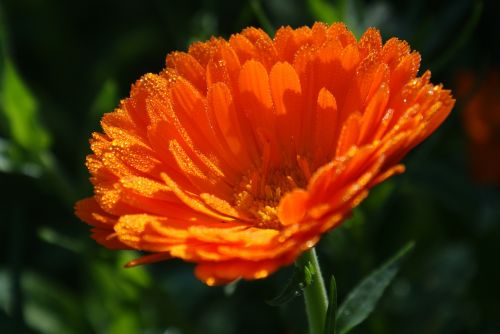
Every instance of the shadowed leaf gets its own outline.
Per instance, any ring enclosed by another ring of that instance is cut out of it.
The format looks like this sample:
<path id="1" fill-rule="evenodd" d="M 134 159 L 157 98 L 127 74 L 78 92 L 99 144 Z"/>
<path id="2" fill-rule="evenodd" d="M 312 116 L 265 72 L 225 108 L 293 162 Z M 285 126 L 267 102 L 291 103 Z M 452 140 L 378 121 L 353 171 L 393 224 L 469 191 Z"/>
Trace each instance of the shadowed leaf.
<path id="1" fill-rule="evenodd" d="M 339 309 L 337 319 L 337 333 L 342 334 L 347 333 L 366 319 L 373 310 L 386 289 L 396 275 L 398 271 L 402 261 L 405 257 L 414 247 L 414 242 L 411 242 L 406 245 L 394 256 L 373 272 L 351 291 Z"/>
<path id="2" fill-rule="evenodd" d="M 338 1 L 338 5 L 336 6 L 324 0 L 309 0 L 308 2 L 311 12 L 316 19 L 327 23 L 331 23 L 339 21 L 343 21 L 345 10 L 346 1 L 344 0 Z"/>
<path id="3" fill-rule="evenodd" d="M 335 277 L 332 275 L 331 277 L 329 290 L 328 303 L 328 307 L 326 315 L 325 324 L 324 334 L 336 334 L 336 328 L 337 306 L 337 289 Z"/>
<path id="4" fill-rule="evenodd" d="M 0 91 L 0 109 L 7 122 L 8 129 L 13 140 L 19 145 L 28 151 L 35 153 L 43 151 L 49 146 L 50 142 L 49 134 L 41 124 L 38 119 L 38 107 L 35 99 L 19 75 L 12 62 L 7 57 L 3 64 Z"/>

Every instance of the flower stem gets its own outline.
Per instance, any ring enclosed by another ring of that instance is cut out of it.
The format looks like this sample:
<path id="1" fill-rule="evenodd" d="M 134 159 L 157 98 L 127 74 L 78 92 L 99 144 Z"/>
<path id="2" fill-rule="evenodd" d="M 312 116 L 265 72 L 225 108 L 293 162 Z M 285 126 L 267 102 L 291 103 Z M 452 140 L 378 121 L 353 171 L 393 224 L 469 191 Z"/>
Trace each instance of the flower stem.
<path id="1" fill-rule="evenodd" d="M 328 306 L 328 300 L 324 282 L 316 253 L 313 247 L 302 255 L 298 261 L 299 266 L 308 266 L 308 262 L 311 269 L 314 271 L 312 281 L 304 290 L 304 297 L 309 326 L 309 334 L 320 334 L 323 332 L 326 313 Z"/>

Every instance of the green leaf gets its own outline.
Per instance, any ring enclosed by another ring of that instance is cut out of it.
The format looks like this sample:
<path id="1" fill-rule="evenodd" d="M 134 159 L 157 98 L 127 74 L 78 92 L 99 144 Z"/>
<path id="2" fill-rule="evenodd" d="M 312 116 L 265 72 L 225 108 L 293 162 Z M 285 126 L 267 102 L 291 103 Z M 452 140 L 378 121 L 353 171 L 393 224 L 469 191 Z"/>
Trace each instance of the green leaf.
<path id="1" fill-rule="evenodd" d="M 260 0 L 251 0 L 250 3 L 251 8 L 255 15 L 261 26 L 270 36 L 274 35 L 275 30 L 271 22 L 262 7 Z"/>
<path id="2" fill-rule="evenodd" d="M 7 121 L 8 129 L 14 142 L 30 152 L 38 153 L 47 149 L 50 143 L 49 134 L 41 124 L 38 119 L 38 107 L 35 99 L 21 78 L 13 64 L 7 56 L 3 62 L 3 67 L 1 70 L 2 75 L 0 85 L 0 110 Z"/>
<path id="3" fill-rule="evenodd" d="M 128 311 L 123 311 L 115 317 L 114 317 L 112 322 L 110 323 L 108 328 L 106 328 L 106 332 L 110 334 L 119 334 L 134 333 L 138 333 L 142 331 L 144 326 L 141 326 L 140 319 L 134 312 Z"/>
<path id="4" fill-rule="evenodd" d="M 337 306 L 337 289 L 335 277 L 332 274 L 330 282 L 328 302 L 328 307 L 326 315 L 325 324 L 324 334 L 336 334 L 336 328 Z"/>
<path id="5" fill-rule="evenodd" d="M 135 333 L 143 315 L 139 312 L 145 295 L 151 285 L 151 279 L 145 267 L 123 268 L 123 264 L 137 257 L 138 253 L 134 251 L 123 251 L 116 254 L 108 254 L 108 258 L 103 257 L 95 258 L 91 261 L 87 261 L 90 265 L 86 271 L 90 274 L 89 279 L 91 283 L 91 289 L 85 293 L 87 315 L 94 329 L 94 332 L 101 333 Z M 129 330 L 125 331 L 120 331 L 128 326 Z M 123 317 L 126 313 L 129 319 Z"/>
<path id="6" fill-rule="evenodd" d="M 316 20 L 321 21 L 327 23 L 331 23 L 339 21 L 344 21 L 344 18 L 346 1 L 342 0 L 338 1 L 338 5 L 336 6 L 324 0 L 309 0 L 308 2 L 311 12 Z"/>
<path id="7" fill-rule="evenodd" d="M 373 272 L 351 291 L 339 309 L 337 319 L 337 332 L 340 334 L 345 334 L 365 320 L 374 309 L 381 296 L 396 275 L 403 259 L 414 247 L 414 242 L 411 242 L 406 245 L 394 256 Z"/>
<path id="8" fill-rule="evenodd" d="M 26 175 L 31 177 L 38 178 L 41 174 L 41 168 L 37 163 L 32 162 L 28 154 L 17 145 L 13 144 L 11 141 L 0 138 L 0 172 L 7 173 L 18 173 Z"/>
<path id="9" fill-rule="evenodd" d="M 98 94 L 95 98 L 90 109 L 90 116 L 92 120 L 96 120 L 100 119 L 104 113 L 113 111 L 113 108 L 116 106 L 119 99 L 118 96 L 118 86 L 115 80 L 111 79 L 107 79 L 102 85 Z"/>
<path id="10" fill-rule="evenodd" d="M 291 278 L 280 293 L 274 298 L 266 302 L 272 306 L 279 306 L 284 304 L 290 301 L 294 298 L 301 295 L 304 289 L 311 284 L 314 278 L 315 273 L 314 268 L 311 262 L 308 262 L 306 266 L 296 266 L 293 273 Z"/>
<path id="11" fill-rule="evenodd" d="M 472 10 L 470 10 L 470 14 L 465 23 L 461 25 L 461 30 L 458 32 L 454 31 L 453 34 L 456 37 L 445 51 L 440 53 L 440 57 L 431 64 L 430 68 L 434 71 L 438 70 L 445 66 L 453 57 L 467 42 L 473 35 L 474 30 L 477 26 L 481 17 L 482 12 L 483 8 L 483 1 L 475 1 Z"/>
<path id="12" fill-rule="evenodd" d="M 56 282 L 46 277 L 34 272 L 28 271 L 24 271 L 21 277 L 21 286 L 23 298 L 23 313 L 27 325 L 38 333 L 84 333 L 89 331 L 82 315 L 82 308 L 79 300 L 73 293 L 66 289 Z M 10 307 L 15 297 L 12 291 L 9 280 L 10 272 L 0 268 L 0 309 L 2 309 L 8 314 L 11 312 Z"/>
<path id="13" fill-rule="evenodd" d="M 81 240 L 75 239 L 77 238 L 72 238 L 63 234 L 52 228 L 46 226 L 38 229 L 37 233 L 39 238 L 44 241 L 51 244 L 58 246 L 77 253 L 83 253 L 84 249 L 84 245 Z"/>

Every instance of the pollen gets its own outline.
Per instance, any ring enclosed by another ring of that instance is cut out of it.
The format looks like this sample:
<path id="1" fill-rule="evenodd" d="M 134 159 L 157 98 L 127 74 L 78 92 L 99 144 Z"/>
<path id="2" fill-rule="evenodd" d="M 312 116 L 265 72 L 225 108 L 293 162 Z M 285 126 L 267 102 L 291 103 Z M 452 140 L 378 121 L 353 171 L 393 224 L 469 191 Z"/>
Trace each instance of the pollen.
<path id="1" fill-rule="evenodd" d="M 267 173 L 262 173 L 262 170 L 252 170 L 243 176 L 235 190 L 234 201 L 234 205 L 237 209 L 241 210 L 254 219 L 255 226 L 260 228 L 282 230 L 282 225 L 279 221 L 277 213 L 277 208 L 282 197 L 287 193 L 297 188 L 305 187 L 308 174 L 303 172 L 299 165 L 295 165 L 284 168 L 274 170 Z M 300 160 L 302 165 L 307 165 L 307 161 Z"/>

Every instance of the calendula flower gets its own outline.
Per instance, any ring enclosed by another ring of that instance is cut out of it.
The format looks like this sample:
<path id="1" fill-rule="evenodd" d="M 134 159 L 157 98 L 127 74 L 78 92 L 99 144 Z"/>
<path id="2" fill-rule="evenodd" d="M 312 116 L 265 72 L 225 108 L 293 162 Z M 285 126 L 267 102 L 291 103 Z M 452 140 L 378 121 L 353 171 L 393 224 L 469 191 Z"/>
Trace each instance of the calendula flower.
<path id="1" fill-rule="evenodd" d="M 248 28 L 226 40 L 218 38 L 192 44 L 187 52 L 173 52 L 167 56 L 165 69 L 160 74 L 146 74 L 132 86 L 130 97 L 122 101 L 116 110 L 103 116 L 102 123 L 103 133 L 94 133 L 91 142 L 93 154 L 86 157 L 95 195 L 76 204 L 76 214 L 92 226 L 93 238 L 108 248 L 141 250 L 152 253 L 132 262 L 130 266 L 174 258 L 196 263 L 196 276 L 209 285 L 223 284 L 239 278 L 259 279 L 294 261 L 301 253 L 315 245 L 322 234 L 339 225 L 367 195 L 370 188 L 405 168 L 399 163 L 406 153 L 432 133 L 445 119 L 454 103 L 449 91 L 431 84 L 429 71 L 417 78 L 420 57 L 406 42 L 393 38 L 383 44 L 377 29 L 368 29 L 359 40 L 342 24 L 327 25 L 318 22 L 312 27 L 278 29 L 273 39 L 260 29 Z"/>
<path id="2" fill-rule="evenodd" d="M 480 81 L 474 73 L 470 72 L 463 72 L 459 77 L 458 88 L 458 92 L 465 102 L 463 110 L 463 123 L 469 140 L 468 144 L 469 148 L 471 166 L 473 175 L 478 182 L 489 183 L 500 185 L 500 96 L 498 95 L 500 90 L 500 73 L 497 69 L 491 68 L 484 79 Z"/>

